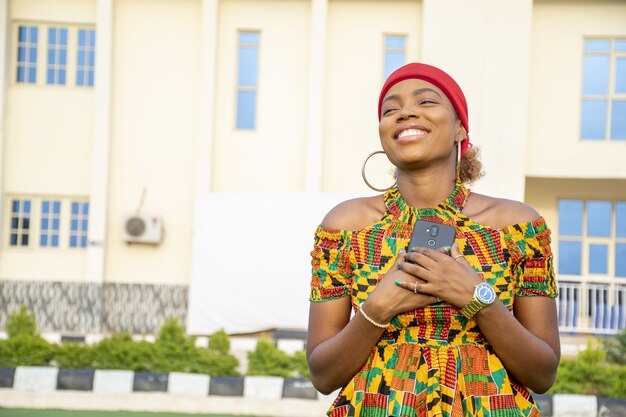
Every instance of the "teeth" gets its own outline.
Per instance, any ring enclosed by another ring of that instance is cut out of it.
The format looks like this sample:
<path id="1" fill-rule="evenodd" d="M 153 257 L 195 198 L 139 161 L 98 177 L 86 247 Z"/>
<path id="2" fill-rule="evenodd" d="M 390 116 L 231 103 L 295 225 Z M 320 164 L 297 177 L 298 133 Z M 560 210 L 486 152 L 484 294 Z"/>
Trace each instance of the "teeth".
<path id="1" fill-rule="evenodd" d="M 402 131 L 398 136 L 398 138 L 401 138 L 409 136 L 420 136 L 426 134 L 426 132 L 421 130 L 415 129 L 409 129 Z"/>

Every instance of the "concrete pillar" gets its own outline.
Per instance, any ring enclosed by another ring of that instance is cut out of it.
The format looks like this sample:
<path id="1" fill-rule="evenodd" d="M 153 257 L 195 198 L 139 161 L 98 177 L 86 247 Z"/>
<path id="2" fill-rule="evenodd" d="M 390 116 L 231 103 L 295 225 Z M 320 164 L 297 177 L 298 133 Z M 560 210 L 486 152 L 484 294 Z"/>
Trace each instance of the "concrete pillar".
<path id="1" fill-rule="evenodd" d="M 492 195 L 520 200 L 524 198 L 528 120 L 530 63 L 530 46 L 532 30 L 532 0 L 514 0 L 503 2 L 488 0 L 477 0 L 470 2 L 459 0 L 423 0 L 423 35 L 422 40 L 423 62 L 438 66 L 450 73 L 461 86 L 469 102 L 470 134 L 472 142 L 481 147 L 482 161 L 487 176 L 474 186 L 475 190 Z"/>
<path id="2" fill-rule="evenodd" d="M 309 92 L 308 121 L 305 169 L 305 192 L 321 192 L 322 176 L 323 132 L 323 100 L 326 45 L 326 28 L 328 5 L 328 0 L 311 0 L 311 33 L 309 79 Z"/>
<path id="3" fill-rule="evenodd" d="M 94 111 L 94 126 L 92 141 L 89 222 L 86 277 L 86 281 L 102 284 L 104 280 L 107 221 L 108 209 L 109 165 L 111 134 L 112 65 L 113 19 L 113 0 L 97 0 L 96 9 L 96 52 L 94 98 L 95 102 Z"/>
<path id="4" fill-rule="evenodd" d="M 201 7 L 201 36 L 200 81 L 199 108 L 196 144 L 195 179 L 196 196 L 207 195 L 211 190 L 212 186 L 213 154 L 215 102 L 215 89 L 217 68 L 216 64 L 219 0 L 202 0 Z"/>
<path id="5" fill-rule="evenodd" d="M 6 138 L 5 131 L 5 107 L 8 83 L 9 65 L 9 53 L 0 54 L 0 211 L 4 212 L 5 205 L 4 192 L 4 146 Z M 9 34 L 10 28 L 8 12 L 8 0 L 0 0 L 0 50 L 10 51 L 9 42 L 10 37 Z M 0 220 L 0 236 L 5 236 L 4 229 L 4 222 Z M 3 241 L 1 247 L 8 243 Z M 0 252 L 0 261 L 1 259 L 1 250 Z"/>

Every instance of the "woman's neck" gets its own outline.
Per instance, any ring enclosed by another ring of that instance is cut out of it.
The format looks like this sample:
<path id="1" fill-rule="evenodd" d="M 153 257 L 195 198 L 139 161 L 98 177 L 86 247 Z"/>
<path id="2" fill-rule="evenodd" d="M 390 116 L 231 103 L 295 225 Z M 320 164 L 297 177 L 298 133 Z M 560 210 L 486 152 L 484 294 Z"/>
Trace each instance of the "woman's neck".
<path id="1" fill-rule="evenodd" d="M 418 208 L 433 207 L 445 200 L 452 192 L 455 186 L 455 177 L 453 172 L 432 172 L 426 174 L 422 172 L 412 172 L 410 173 L 398 171 L 397 176 L 397 186 L 403 198 L 408 205 Z"/>

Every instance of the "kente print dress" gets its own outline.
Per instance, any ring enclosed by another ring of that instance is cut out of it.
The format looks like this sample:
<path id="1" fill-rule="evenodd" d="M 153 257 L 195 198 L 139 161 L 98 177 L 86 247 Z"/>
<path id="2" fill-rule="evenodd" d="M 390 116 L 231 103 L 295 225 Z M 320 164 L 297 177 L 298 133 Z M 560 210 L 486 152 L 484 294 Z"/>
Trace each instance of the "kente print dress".
<path id="1" fill-rule="evenodd" d="M 341 391 L 326 415 L 333 417 L 355 416 L 364 417 L 399 417 L 462 416 L 497 417 L 540 416 L 540 409 L 527 390 L 509 374 L 482 335 L 475 319 L 465 319 L 458 308 L 444 301 L 394 317 L 362 368 Z M 416 218 L 457 226 L 456 241 L 465 258 L 487 283 L 495 288 L 500 301 L 512 312 L 516 296 L 557 296 L 550 246 L 550 232 L 543 218 L 537 220 L 496 229 L 477 223 L 461 214 L 468 192 L 459 182 L 450 196 L 436 207 L 420 209 L 408 206 L 396 187 L 387 190 L 384 199 L 387 211 L 380 221 L 362 230 L 329 230 L 320 226 L 316 231 L 312 259 L 311 302 L 320 302 L 349 296 L 355 311 L 374 289 L 377 283 L 393 265 L 400 250 L 407 247 Z"/>

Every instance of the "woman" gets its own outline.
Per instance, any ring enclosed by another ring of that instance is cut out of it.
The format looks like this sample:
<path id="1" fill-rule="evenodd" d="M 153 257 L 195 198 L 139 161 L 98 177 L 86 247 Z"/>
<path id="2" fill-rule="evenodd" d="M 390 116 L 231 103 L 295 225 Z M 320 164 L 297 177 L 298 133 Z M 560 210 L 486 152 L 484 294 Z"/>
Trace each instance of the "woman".
<path id="1" fill-rule="evenodd" d="M 312 263 L 313 268 L 307 354 L 313 384 L 322 394 L 342 389 L 327 414 L 331 416 L 540 416 L 540 410 L 528 390 L 543 393 L 553 384 L 560 356 L 559 338 L 555 301 L 557 293 L 552 264 L 549 230 L 543 218 L 528 205 L 469 192 L 463 184 L 476 179 L 481 170 L 476 151 L 469 144 L 467 106 L 462 90 L 448 74 L 432 66 L 413 63 L 400 68 L 386 80 L 379 98 L 379 134 L 384 153 L 396 168 L 396 184 L 382 195 L 346 201 L 329 211 L 316 232 Z M 454 245 L 438 249 L 407 246 L 415 223 L 426 220 L 456 227 Z"/>

